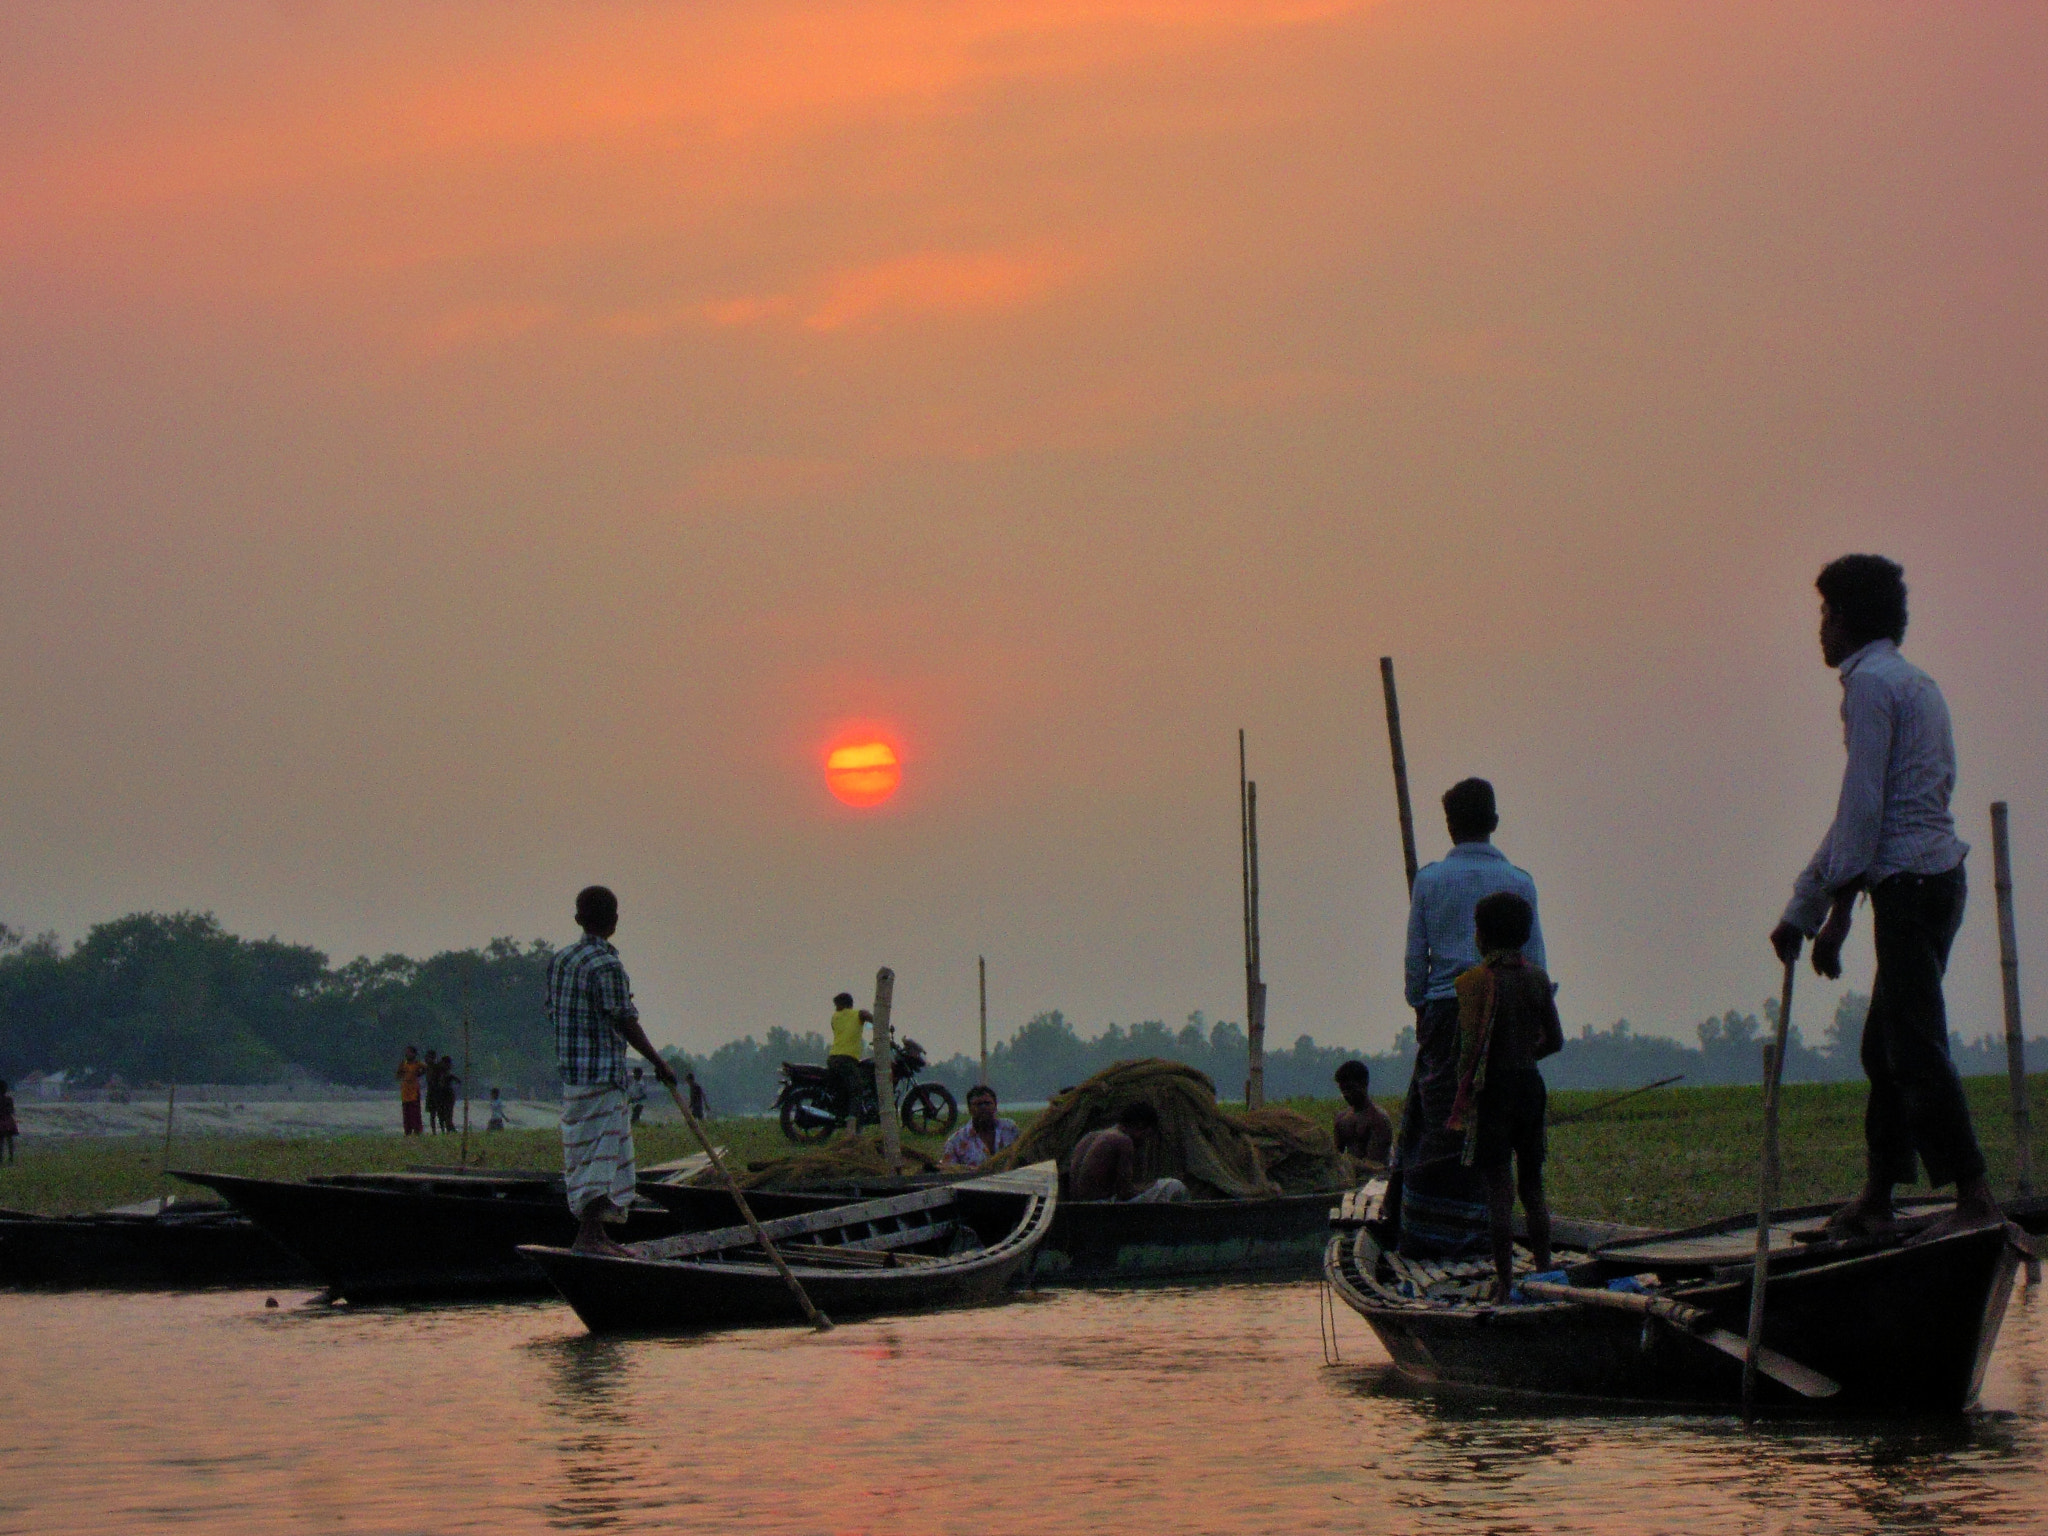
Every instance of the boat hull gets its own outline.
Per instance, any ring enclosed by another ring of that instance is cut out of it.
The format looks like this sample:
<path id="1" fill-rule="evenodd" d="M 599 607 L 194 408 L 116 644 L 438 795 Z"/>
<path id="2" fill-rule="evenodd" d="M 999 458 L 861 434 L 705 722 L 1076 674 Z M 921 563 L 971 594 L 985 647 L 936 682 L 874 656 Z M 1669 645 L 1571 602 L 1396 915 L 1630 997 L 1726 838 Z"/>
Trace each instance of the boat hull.
<path id="1" fill-rule="evenodd" d="M 1813 1401 L 1760 1377 L 1759 1402 L 1833 1414 L 1958 1412 L 1974 1405 L 2023 1253 L 2005 1227 L 1990 1227 L 1912 1246 L 1890 1247 L 1771 1276 L 1766 1292 L 1764 1344 L 1840 1382 L 1838 1395 Z M 1379 1256 L 1369 1232 L 1339 1232 L 1328 1245 L 1325 1271 L 1337 1295 L 1369 1322 L 1403 1376 L 1422 1385 L 1718 1408 L 1740 1404 L 1741 1362 L 1678 1330 L 1628 1314 L 1570 1304 L 1492 1308 L 1392 1302 L 1362 1279 L 1362 1267 Z M 1686 1288 L 1681 1299 L 1708 1312 L 1713 1326 L 1745 1333 L 1751 1286 L 1746 1278 Z"/>
<path id="2" fill-rule="evenodd" d="M 176 1211 L 164 1216 L 106 1214 L 54 1217 L 12 1214 L 0 1218 L 0 1283 L 43 1288 L 178 1289 L 315 1283 L 312 1269 L 248 1220 L 224 1208 L 210 1211 Z"/>
<path id="3" fill-rule="evenodd" d="M 1062 1200 L 1032 1273 L 1032 1284 L 1051 1286 L 1194 1280 L 1287 1280 L 1316 1274 L 1328 1236 L 1332 1193 L 1251 1199 L 1149 1203 Z"/>
<path id="4" fill-rule="evenodd" d="M 946 1257 L 924 1255 L 913 1267 L 850 1269 L 790 1258 L 790 1267 L 816 1308 L 835 1321 L 879 1315 L 916 1313 L 992 1302 L 1009 1289 L 1042 1243 L 1057 1210 L 1056 1173 L 1047 1165 L 924 1193 L 943 1203 L 949 1222 L 1003 1235 L 984 1248 Z M 579 1254 L 558 1246 L 526 1250 L 583 1322 L 595 1333 L 693 1332 L 734 1326 L 805 1321 L 802 1310 L 782 1276 L 763 1260 L 741 1258 L 730 1252 L 685 1260 Z M 857 1205 L 837 1209 L 857 1213 L 874 1207 Z M 835 1214 L 830 1210 L 811 1214 L 814 1220 Z M 874 1226 L 857 1224 L 867 1234 Z"/>
<path id="5" fill-rule="evenodd" d="M 216 1191 L 306 1265 L 334 1296 L 359 1305 L 421 1299 L 460 1299 L 549 1293 L 548 1278 L 518 1250 L 527 1244 L 565 1245 L 573 1240 L 577 1225 L 560 1192 L 539 1181 L 469 1179 L 307 1183 L 199 1173 L 180 1175 Z M 630 1242 L 732 1221 L 737 1211 L 723 1191 L 692 1191 L 671 1205 L 636 1204 L 620 1233 Z M 814 1197 L 762 1197 L 763 1206 L 811 1209 L 823 1203 Z"/>

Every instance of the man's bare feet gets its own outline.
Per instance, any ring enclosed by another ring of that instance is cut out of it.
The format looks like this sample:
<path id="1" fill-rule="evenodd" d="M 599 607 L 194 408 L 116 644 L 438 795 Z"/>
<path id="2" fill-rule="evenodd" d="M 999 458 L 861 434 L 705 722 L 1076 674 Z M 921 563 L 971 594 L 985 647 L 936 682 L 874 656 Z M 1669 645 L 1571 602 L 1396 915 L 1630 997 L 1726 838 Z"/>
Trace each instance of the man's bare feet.
<path id="1" fill-rule="evenodd" d="M 1878 1236 L 1889 1229 L 1894 1220 L 1894 1210 L 1890 1193 L 1867 1185 L 1856 1197 L 1828 1218 L 1824 1231 L 1828 1238 L 1838 1240 Z"/>
<path id="2" fill-rule="evenodd" d="M 1958 1183 L 1958 1195 L 1955 1206 L 1912 1234 L 1908 1244 L 1923 1243 L 1969 1231 L 2004 1223 L 2003 1213 L 1984 1178 L 1979 1177 Z"/>

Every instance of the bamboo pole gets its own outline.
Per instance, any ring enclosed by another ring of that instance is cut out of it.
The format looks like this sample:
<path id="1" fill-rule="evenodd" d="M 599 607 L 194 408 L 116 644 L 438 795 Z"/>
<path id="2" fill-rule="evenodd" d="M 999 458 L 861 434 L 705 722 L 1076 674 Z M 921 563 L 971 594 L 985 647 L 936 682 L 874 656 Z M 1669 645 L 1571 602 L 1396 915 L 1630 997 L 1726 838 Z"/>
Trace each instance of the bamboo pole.
<path id="1" fill-rule="evenodd" d="M 979 1034 L 980 1056 L 979 1083 L 985 1086 L 988 1082 L 987 991 L 985 956 L 978 956 L 979 998 Z"/>
<path id="2" fill-rule="evenodd" d="M 1753 1411 L 1758 1355 L 1762 1345 L 1771 1220 L 1779 1195 L 1780 1171 L 1779 1148 L 1779 1089 L 1787 1044 L 1797 958 L 1784 962 L 1783 984 L 1773 1040 L 1765 1047 L 1764 1066 L 1763 1140 L 1751 1299 L 1742 1380 L 1742 1405 L 1745 1416 Z"/>
<path id="3" fill-rule="evenodd" d="M 462 1080 L 463 1086 L 463 1111 L 460 1162 L 465 1169 L 469 1166 L 468 1157 L 471 1117 L 471 1018 L 465 986 L 463 1000 L 462 1023 L 464 1052 Z"/>
<path id="4" fill-rule="evenodd" d="M 1392 657 L 1384 656 L 1379 659 L 1402 842 L 1406 881 L 1411 893 L 1419 866 L 1407 767 Z"/>
<path id="5" fill-rule="evenodd" d="M 2025 1049 L 2019 980 L 2019 969 L 2009 841 L 2008 804 L 2001 800 L 1990 807 L 2006 1047 L 2016 1151 L 2016 1185 L 2018 1195 L 2031 1195 L 2030 1115 L 2026 1087 Z"/>
<path id="6" fill-rule="evenodd" d="M 890 1025 L 894 978 L 892 969 L 884 967 L 877 971 L 873 1009 L 874 1077 L 884 1157 L 892 1173 L 900 1171 L 901 1153 L 899 1124 L 895 1109 L 893 1091 L 893 1042 Z"/>
<path id="7" fill-rule="evenodd" d="M 684 1121 L 724 1183 L 746 1224 L 796 1299 L 802 1312 L 811 1325 L 820 1332 L 827 1331 L 833 1326 L 828 1317 L 816 1308 L 801 1284 L 760 1224 L 735 1179 L 698 1119 L 693 1115 L 675 1082 L 670 1081 L 666 1085 Z"/>
<path id="8" fill-rule="evenodd" d="M 159 1215 L 169 1203 L 169 1171 L 175 1110 L 176 1085 L 174 1081 L 168 1087 L 166 1124 L 162 1162 Z"/>
<path id="9" fill-rule="evenodd" d="M 1247 783 L 1247 820 L 1250 903 L 1249 910 L 1250 948 L 1247 1028 L 1248 1040 L 1248 1074 L 1246 1092 L 1246 1108 L 1253 1111 L 1264 1106 L 1264 1058 L 1267 987 L 1263 980 L 1259 910 L 1260 898 L 1256 782 Z"/>

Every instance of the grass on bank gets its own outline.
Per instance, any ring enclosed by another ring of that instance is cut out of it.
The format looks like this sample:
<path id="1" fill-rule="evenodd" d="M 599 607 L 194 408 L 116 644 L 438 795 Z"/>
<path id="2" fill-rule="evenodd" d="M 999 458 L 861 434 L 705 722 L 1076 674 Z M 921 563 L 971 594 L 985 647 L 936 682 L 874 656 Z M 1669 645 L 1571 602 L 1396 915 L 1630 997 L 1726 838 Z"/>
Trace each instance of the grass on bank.
<path id="1" fill-rule="evenodd" d="M 1547 1178 L 1553 1208 L 1561 1213 L 1657 1226 L 1688 1224 L 1742 1209 L 1754 1202 L 1761 1131 L 1760 1088 L 1658 1089 L 1578 1122 L 1552 1126 Z M 19 1164 L 0 1167 L 0 1207 L 54 1214 L 85 1211 L 149 1198 L 161 1191 L 162 1142 L 157 1138 L 77 1138 L 22 1143 Z M 356 1135 L 291 1139 L 230 1136 L 179 1138 L 172 1146 L 172 1166 L 279 1178 L 456 1163 L 460 1138 Z M 1860 1184 L 1863 1170 L 1863 1084 L 1789 1085 L 1783 1101 L 1784 1199 L 1788 1205 L 1844 1198 Z M 1964 1084 L 1998 1192 L 2013 1188 L 2015 1143 L 2005 1079 L 1975 1077 Z M 561 1145 L 553 1128 L 471 1134 L 471 1157 L 495 1169 L 558 1169 Z M 771 1119 L 712 1120 L 707 1128 L 737 1163 L 791 1152 Z M 638 1160 L 648 1165 L 692 1153 L 697 1147 L 681 1123 L 645 1122 L 636 1133 Z M 1549 1111 L 1554 1121 L 1613 1098 L 1611 1091 L 1553 1093 Z M 2048 1120 L 2048 1073 L 2028 1079 L 2030 1112 L 2037 1128 Z M 1328 1125 L 1340 1106 L 1336 1100 L 1291 1100 L 1289 1105 Z M 905 1135 L 905 1143 L 937 1156 L 939 1141 Z M 1013 1117 L 1026 1126 L 1036 1116 L 1023 1111 Z M 2033 1145 L 2037 1158 L 2045 1151 L 2038 1130 Z"/>

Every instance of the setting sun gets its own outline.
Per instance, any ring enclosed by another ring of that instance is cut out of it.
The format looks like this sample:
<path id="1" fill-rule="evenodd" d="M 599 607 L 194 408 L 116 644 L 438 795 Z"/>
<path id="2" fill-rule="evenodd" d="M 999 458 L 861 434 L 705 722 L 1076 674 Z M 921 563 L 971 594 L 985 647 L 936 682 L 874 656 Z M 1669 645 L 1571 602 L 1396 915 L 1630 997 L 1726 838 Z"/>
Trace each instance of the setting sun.
<path id="1" fill-rule="evenodd" d="M 900 785 L 901 770 L 896 751 L 885 742 L 872 741 L 839 747 L 829 753 L 826 763 L 826 780 L 831 793 L 844 804 L 859 808 L 873 807 L 890 799 Z"/>

